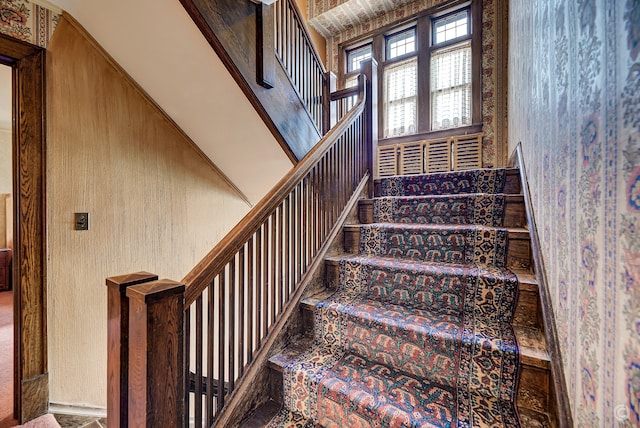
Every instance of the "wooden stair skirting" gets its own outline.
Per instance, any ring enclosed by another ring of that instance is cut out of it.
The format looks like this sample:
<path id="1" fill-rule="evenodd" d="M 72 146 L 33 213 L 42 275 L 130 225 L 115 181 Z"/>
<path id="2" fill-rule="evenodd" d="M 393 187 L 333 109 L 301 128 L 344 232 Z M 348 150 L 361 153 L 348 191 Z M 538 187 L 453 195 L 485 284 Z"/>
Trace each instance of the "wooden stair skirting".
<path id="1" fill-rule="evenodd" d="M 539 297 L 541 301 L 541 320 L 547 343 L 547 348 L 550 358 L 551 388 L 551 401 L 550 409 L 560 428 L 570 428 L 574 426 L 564 373 L 562 359 L 550 295 L 544 262 L 542 256 L 539 236 L 537 230 L 528 183 L 527 171 L 523 156 L 521 144 L 519 142 L 509 160 L 509 166 L 519 168 L 522 190 L 531 240 L 532 263 L 538 284 Z"/>

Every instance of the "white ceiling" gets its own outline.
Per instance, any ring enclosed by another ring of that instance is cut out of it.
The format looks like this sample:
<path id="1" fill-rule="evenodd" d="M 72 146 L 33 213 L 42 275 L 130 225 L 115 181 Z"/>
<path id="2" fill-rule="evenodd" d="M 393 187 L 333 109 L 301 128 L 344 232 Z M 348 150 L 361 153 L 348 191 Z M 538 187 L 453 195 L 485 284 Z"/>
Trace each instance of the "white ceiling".
<path id="1" fill-rule="evenodd" d="M 191 138 L 202 150 L 247 196 L 253 202 L 257 202 L 293 166 L 289 159 L 181 5 L 178 0 L 52 0 L 54 4 L 72 15 Z"/>

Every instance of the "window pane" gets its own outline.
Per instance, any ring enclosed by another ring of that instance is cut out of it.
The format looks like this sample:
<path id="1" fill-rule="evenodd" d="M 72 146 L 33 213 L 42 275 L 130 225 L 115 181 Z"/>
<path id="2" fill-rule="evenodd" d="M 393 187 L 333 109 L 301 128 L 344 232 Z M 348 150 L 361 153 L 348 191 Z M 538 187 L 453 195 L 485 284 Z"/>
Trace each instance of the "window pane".
<path id="1" fill-rule="evenodd" d="M 360 70 L 360 66 L 361 62 L 371 57 L 371 45 L 369 44 L 353 50 L 347 52 L 347 72 L 351 72 L 353 71 Z"/>
<path id="2" fill-rule="evenodd" d="M 471 40 L 433 52 L 431 60 L 431 96 L 432 118 L 432 129 L 434 130 L 471 125 Z"/>
<path id="3" fill-rule="evenodd" d="M 434 22 L 434 30 L 435 34 L 434 41 L 434 45 L 458 38 L 469 34 L 468 18 L 468 9 L 456 13 L 443 18 L 439 19 Z"/>
<path id="4" fill-rule="evenodd" d="M 384 81 L 384 131 L 385 137 L 391 137 L 416 133 L 417 99 L 417 58 L 410 58 L 411 59 L 385 68 L 383 77 Z"/>
<path id="5" fill-rule="evenodd" d="M 416 45 L 415 28 L 395 34 L 387 38 L 387 48 L 386 59 L 392 59 L 416 51 Z"/>

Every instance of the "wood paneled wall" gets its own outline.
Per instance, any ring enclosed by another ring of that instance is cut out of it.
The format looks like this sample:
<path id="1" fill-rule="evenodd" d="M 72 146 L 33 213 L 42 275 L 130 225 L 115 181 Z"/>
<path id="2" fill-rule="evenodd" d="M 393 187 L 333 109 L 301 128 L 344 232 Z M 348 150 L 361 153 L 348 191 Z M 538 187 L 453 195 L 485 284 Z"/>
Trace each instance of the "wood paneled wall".
<path id="1" fill-rule="evenodd" d="M 202 157 L 185 135 L 174 125 L 71 18 L 63 16 L 47 50 L 47 113 L 48 135 L 47 167 L 48 281 L 48 314 L 50 402 L 82 404 L 97 407 L 106 407 L 106 335 L 107 305 L 104 279 L 110 276 L 140 270 L 154 271 L 162 277 L 180 280 L 248 210 L 248 205 L 216 169 Z M 74 231 L 74 212 L 89 212 L 89 231 Z"/>

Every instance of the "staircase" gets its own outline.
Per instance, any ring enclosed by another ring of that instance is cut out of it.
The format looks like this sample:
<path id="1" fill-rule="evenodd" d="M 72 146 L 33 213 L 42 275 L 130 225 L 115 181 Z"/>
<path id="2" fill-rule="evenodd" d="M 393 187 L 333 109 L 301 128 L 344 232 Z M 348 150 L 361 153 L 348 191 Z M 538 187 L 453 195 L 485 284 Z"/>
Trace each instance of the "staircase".
<path id="1" fill-rule="evenodd" d="M 376 199 L 360 201 L 359 218 L 362 224 L 343 227 L 345 256 L 326 258 L 326 290 L 301 301 L 308 327 L 305 335 L 291 341 L 292 345 L 269 360 L 274 377 L 282 382 L 282 393 L 274 392 L 274 400 L 261 408 L 243 425 L 278 427 L 327 426 L 443 426 L 540 427 L 553 426 L 550 422 L 550 364 L 542 331 L 537 283 L 531 269 L 530 243 L 517 169 L 481 170 L 385 178 L 376 182 Z"/>

